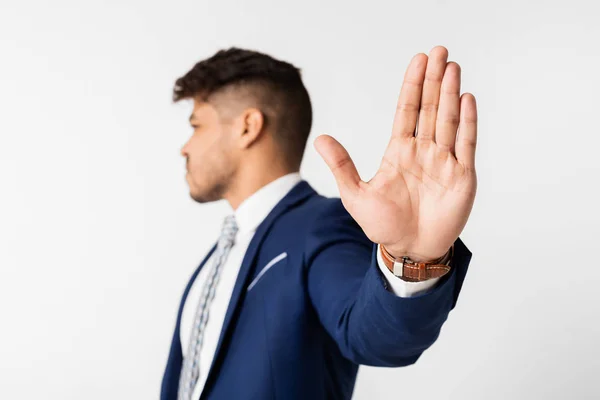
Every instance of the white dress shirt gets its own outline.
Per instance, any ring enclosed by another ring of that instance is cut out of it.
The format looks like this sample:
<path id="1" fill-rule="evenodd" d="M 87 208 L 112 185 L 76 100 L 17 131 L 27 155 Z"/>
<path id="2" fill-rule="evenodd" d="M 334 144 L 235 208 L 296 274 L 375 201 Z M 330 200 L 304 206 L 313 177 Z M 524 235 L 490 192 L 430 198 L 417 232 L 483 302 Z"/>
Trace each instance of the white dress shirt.
<path id="1" fill-rule="evenodd" d="M 281 177 L 264 186 L 242 202 L 237 209 L 232 211 L 235 215 L 238 228 L 234 243 L 222 268 L 221 273 L 209 311 L 209 317 L 205 329 L 202 347 L 200 351 L 200 366 L 199 377 L 193 393 L 192 399 L 199 399 L 205 383 L 214 355 L 229 302 L 244 256 L 256 229 L 280 200 L 302 179 L 298 171 Z M 209 271 L 213 256 L 211 255 L 206 264 L 201 270 L 193 283 L 183 308 L 180 331 L 183 357 L 187 353 L 193 321 L 203 285 Z M 378 264 L 389 284 L 387 289 L 402 297 L 409 297 L 425 291 L 434 286 L 440 278 L 436 278 L 421 282 L 406 282 L 393 275 L 384 264 L 378 251 Z"/>

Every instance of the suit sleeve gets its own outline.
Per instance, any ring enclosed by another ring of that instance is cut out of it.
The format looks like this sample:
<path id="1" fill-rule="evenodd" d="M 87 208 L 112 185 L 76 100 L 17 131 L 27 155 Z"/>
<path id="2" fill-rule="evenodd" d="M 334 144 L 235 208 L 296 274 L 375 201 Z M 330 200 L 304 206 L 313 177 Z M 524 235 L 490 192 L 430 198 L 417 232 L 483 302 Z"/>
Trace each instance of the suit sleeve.
<path id="1" fill-rule="evenodd" d="M 422 353 L 434 343 L 449 313 L 455 306 L 472 254 L 459 237 L 455 243 L 455 252 L 450 264 L 453 268 L 427 291 L 410 297 L 400 297 L 388 289 L 388 283 L 378 265 L 377 256 L 377 244 L 370 241 L 360 227 L 348 213 L 339 198 L 329 198 L 309 230 L 305 246 L 305 266 L 307 270 L 307 290 L 312 304 L 323 327 L 334 340 L 345 357 L 358 364 L 377 366 L 396 367 L 414 364 Z"/>

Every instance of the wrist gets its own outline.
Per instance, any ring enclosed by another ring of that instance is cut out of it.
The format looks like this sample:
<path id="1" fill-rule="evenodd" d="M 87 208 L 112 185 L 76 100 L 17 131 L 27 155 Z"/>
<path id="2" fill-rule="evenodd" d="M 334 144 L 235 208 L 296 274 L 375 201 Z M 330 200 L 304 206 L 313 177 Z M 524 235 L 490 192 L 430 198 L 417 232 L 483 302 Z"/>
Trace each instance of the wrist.
<path id="1" fill-rule="evenodd" d="M 408 252 L 404 252 L 404 256 L 396 257 L 390 254 L 385 246 L 380 244 L 380 249 L 381 259 L 389 271 L 401 279 L 412 282 L 416 282 L 443 276 L 451 270 L 451 263 L 454 252 L 454 245 L 451 246 L 449 251 L 445 254 L 432 261 L 416 261 L 409 258 Z"/>
<path id="2" fill-rule="evenodd" d="M 444 258 L 450 253 L 451 247 L 444 252 L 440 253 L 433 254 L 435 255 L 418 253 L 406 250 L 395 249 L 391 246 L 384 246 L 383 244 L 379 244 L 387 251 L 388 254 L 397 259 L 399 259 L 403 257 L 407 257 L 411 260 L 417 263 L 435 263 L 439 262 Z"/>

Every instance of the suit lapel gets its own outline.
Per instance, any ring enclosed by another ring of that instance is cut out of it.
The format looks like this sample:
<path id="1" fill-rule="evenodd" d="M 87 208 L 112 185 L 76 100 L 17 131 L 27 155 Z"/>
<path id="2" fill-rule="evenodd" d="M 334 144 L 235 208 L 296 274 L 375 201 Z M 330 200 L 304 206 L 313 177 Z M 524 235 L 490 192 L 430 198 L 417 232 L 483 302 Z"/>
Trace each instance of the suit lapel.
<path id="1" fill-rule="evenodd" d="M 249 282 L 249 273 L 254 262 L 259 249 L 270 228 L 275 220 L 281 215 L 296 204 L 312 194 L 316 193 L 306 180 L 301 180 L 288 193 L 272 210 L 258 227 L 253 237 L 245 254 L 233 291 L 225 317 L 217 346 L 213 360 L 213 364 L 209 372 L 206 383 L 205 389 L 207 389 L 214 379 L 218 367 L 220 351 L 222 347 L 224 339 L 229 335 L 232 321 L 241 303 L 241 296 Z M 204 389 L 202 398 L 209 391 Z"/>
<path id="2" fill-rule="evenodd" d="M 209 258 L 215 250 L 217 246 L 216 242 L 209 251 L 192 276 L 189 281 L 186 287 L 181 301 L 179 310 L 178 312 L 176 329 L 177 333 L 177 337 L 180 338 L 179 334 L 182 315 L 185 303 L 190 290 L 199 273 Z"/>
<path id="3" fill-rule="evenodd" d="M 168 400 L 176 398 L 180 372 L 183 359 L 180 337 L 180 325 L 184 306 L 188 295 L 192 285 L 200 271 L 216 248 L 217 243 L 215 243 L 191 277 L 184 291 L 179 308 L 176 321 L 176 325 L 173 336 L 166 368 L 164 374 L 161 389 L 161 400 Z"/>

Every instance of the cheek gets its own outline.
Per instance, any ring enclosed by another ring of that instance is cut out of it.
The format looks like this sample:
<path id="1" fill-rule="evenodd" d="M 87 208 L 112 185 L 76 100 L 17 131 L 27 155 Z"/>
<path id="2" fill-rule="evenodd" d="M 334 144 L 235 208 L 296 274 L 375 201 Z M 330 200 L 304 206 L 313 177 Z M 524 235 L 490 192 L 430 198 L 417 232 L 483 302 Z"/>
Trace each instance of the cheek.
<path id="1" fill-rule="evenodd" d="M 194 169 L 206 169 L 206 167 L 222 162 L 224 157 L 226 156 L 226 152 L 223 151 L 224 143 L 219 140 L 219 136 L 215 135 L 213 136 L 206 135 L 193 138 L 192 139 L 189 144 L 190 163 Z"/>
<path id="2" fill-rule="evenodd" d="M 213 139 L 205 135 L 199 134 L 195 134 L 190 140 L 188 146 L 188 150 L 191 156 L 196 159 L 201 158 L 209 149 L 213 140 Z"/>

